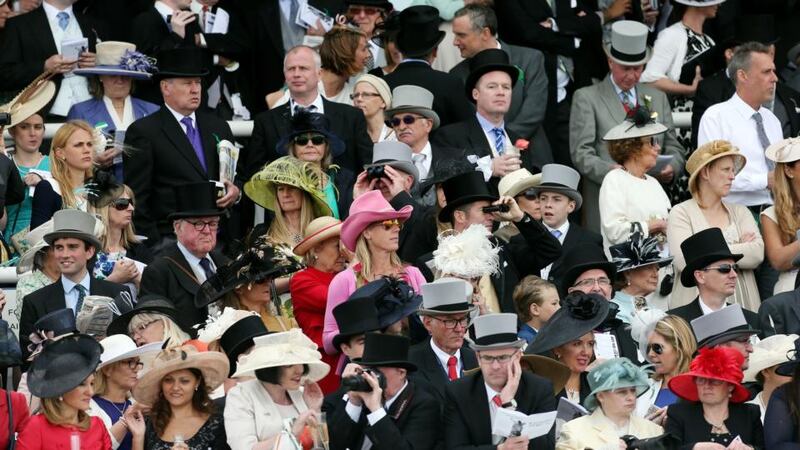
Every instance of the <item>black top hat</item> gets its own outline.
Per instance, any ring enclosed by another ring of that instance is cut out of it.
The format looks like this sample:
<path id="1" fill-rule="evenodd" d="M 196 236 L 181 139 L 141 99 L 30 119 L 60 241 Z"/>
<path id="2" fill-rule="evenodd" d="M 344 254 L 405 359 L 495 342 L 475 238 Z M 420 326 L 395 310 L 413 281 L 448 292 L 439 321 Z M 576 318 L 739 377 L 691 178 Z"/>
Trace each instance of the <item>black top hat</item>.
<path id="1" fill-rule="evenodd" d="M 351 298 L 346 301 L 336 306 L 332 311 L 338 327 L 338 333 L 332 340 L 333 344 L 336 348 L 340 348 L 340 345 L 352 337 L 369 332 L 381 330 L 378 318 L 378 312 L 376 308 L 374 299 L 370 297 Z"/>
<path id="2" fill-rule="evenodd" d="M 39 318 L 34 324 L 34 330 L 46 332 L 52 332 L 53 336 L 61 336 L 67 334 L 77 333 L 76 320 L 76 314 L 71 308 L 65 308 L 53 311 Z"/>
<path id="3" fill-rule="evenodd" d="M 158 55 L 157 60 L 158 71 L 153 75 L 153 79 L 157 80 L 169 78 L 179 78 L 202 77 L 206 76 L 209 72 L 205 65 L 208 55 L 204 49 L 197 47 L 179 47 L 161 51 Z"/>
<path id="4" fill-rule="evenodd" d="M 230 377 L 234 374 L 239 356 L 246 350 L 254 345 L 253 338 L 265 335 L 269 333 L 260 316 L 256 315 L 250 315 L 239 320 L 229 327 L 222 335 L 219 340 L 220 346 L 228 357 L 230 364 L 230 371 L 228 376 Z"/>
<path id="5" fill-rule="evenodd" d="M 199 182 L 180 185 L 174 187 L 176 203 L 176 211 L 168 215 L 168 220 L 173 220 L 197 217 L 207 217 L 220 216 L 225 214 L 225 210 L 221 209 L 216 206 L 217 194 L 217 188 L 215 184 L 211 182 Z"/>
<path id="6" fill-rule="evenodd" d="M 747 42 L 758 42 L 765 45 L 775 44 L 779 39 L 775 30 L 775 19 L 773 15 L 767 14 L 756 14 L 752 15 L 741 15 L 737 17 L 735 25 L 735 33 L 733 38 L 729 39 L 723 48 L 731 48 Z"/>
<path id="7" fill-rule="evenodd" d="M 435 49 L 444 38 L 446 33 L 438 29 L 441 22 L 438 9 L 434 7 L 421 5 L 407 8 L 400 13 L 400 31 L 398 32 L 396 45 L 405 58 L 416 58 L 424 56 L 428 54 Z"/>
<path id="8" fill-rule="evenodd" d="M 575 246 L 563 256 L 563 267 L 568 267 L 562 279 L 561 286 L 562 294 L 566 294 L 569 288 L 572 287 L 575 281 L 582 273 L 592 269 L 599 269 L 605 271 L 609 279 L 613 280 L 616 274 L 616 265 L 608 260 L 602 248 L 596 244 L 586 243 L 582 243 Z"/>
<path id="9" fill-rule="evenodd" d="M 696 286 L 696 281 L 694 275 L 695 271 L 704 268 L 714 262 L 725 259 L 732 259 L 736 262 L 743 257 L 743 254 L 732 254 L 722 232 L 719 228 L 709 228 L 696 233 L 683 241 L 680 246 L 686 262 L 686 266 L 681 274 L 681 283 L 687 287 L 691 287 Z"/>
<path id="10" fill-rule="evenodd" d="M 543 354 L 563 344 L 577 340 L 582 336 L 600 326 L 608 316 L 610 302 L 596 294 L 587 294 L 577 291 L 567 295 L 562 301 L 562 306 L 539 331 L 535 339 L 525 350 L 525 354 Z"/>
<path id="11" fill-rule="evenodd" d="M 308 112 L 306 109 L 298 112 L 291 116 L 290 123 L 290 132 L 286 135 L 282 137 L 276 145 L 276 150 L 278 154 L 285 155 L 289 153 L 289 147 L 294 137 L 306 133 L 317 133 L 325 136 L 328 142 L 328 150 L 335 158 L 345 152 L 345 144 L 342 140 L 330 131 L 330 123 L 328 119 L 324 114 Z"/>
<path id="12" fill-rule="evenodd" d="M 465 86 L 465 90 L 467 97 L 471 102 L 476 103 L 471 92 L 481 77 L 488 72 L 499 71 L 505 72 L 511 77 L 512 87 L 517 83 L 521 75 L 520 70 L 515 66 L 510 64 L 508 55 L 504 50 L 498 49 L 486 49 L 475 54 L 469 61 L 470 72 L 466 80 Z"/>
<path id="13" fill-rule="evenodd" d="M 154 313 L 164 315 L 180 326 L 179 313 L 172 302 L 161 296 L 152 294 L 139 297 L 136 306 L 131 310 L 124 313 L 112 320 L 107 330 L 106 336 L 110 336 L 116 334 L 128 334 L 128 325 L 133 317 L 139 314 L 148 313 Z"/>
<path id="14" fill-rule="evenodd" d="M 498 197 L 490 193 L 482 172 L 472 171 L 455 176 L 443 182 L 442 186 L 447 202 L 446 206 L 440 211 L 438 217 L 439 221 L 444 223 L 451 222 L 454 209 L 459 206 L 481 200 L 496 201 Z"/>
<path id="15" fill-rule="evenodd" d="M 392 335 L 376 333 L 367 333 L 365 337 L 364 350 L 362 358 L 356 358 L 352 361 L 363 366 L 386 367 L 394 367 L 403 368 L 410 372 L 417 371 L 417 366 L 408 360 L 408 352 L 410 344 L 410 340 L 403 336 Z"/>
<path id="16" fill-rule="evenodd" d="M 390 277 L 384 277 L 368 283 L 354 291 L 348 298 L 348 302 L 362 298 L 369 298 L 374 304 L 378 315 L 379 328 L 383 329 L 416 312 L 423 300 L 422 296 L 417 294 L 409 284 L 402 280 Z"/>
<path id="17" fill-rule="evenodd" d="M 102 346 L 93 338 L 87 335 L 77 334 L 63 337 L 57 340 L 47 342 L 42 351 L 33 361 L 28 372 L 28 386 L 31 393 L 39 398 L 56 398 L 70 391 L 82 383 L 89 375 L 93 373 L 100 362 L 101 355 L 103 351 Z"/>

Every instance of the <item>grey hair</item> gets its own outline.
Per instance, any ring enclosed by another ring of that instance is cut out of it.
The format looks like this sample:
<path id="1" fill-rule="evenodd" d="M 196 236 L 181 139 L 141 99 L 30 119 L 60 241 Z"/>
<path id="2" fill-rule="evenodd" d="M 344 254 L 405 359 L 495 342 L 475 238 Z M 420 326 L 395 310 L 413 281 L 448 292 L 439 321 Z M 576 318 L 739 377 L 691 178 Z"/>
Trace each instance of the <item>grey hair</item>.
<path id="1" fill-rule="evenodd" d="M 285 71 L 286 65 L 286 60 L 290 55 L 298 52 L 302 49 L 306 49 L 310 51 L 312 55 L 316 71 L 321 69 L 321 58 L 318 52 L 313 48 L 309 46 L 305 45 L 298 45 L 289 49 L 286 53 L 283 62 L 283 68 Z"/>
<path id="2" fill-rule="evenodd" d="M 752 60 L 751 53 L 758 53 L 769 54 L 770 50 L 768 46 L 758 42 L 748 42 L 741 45 L 737 46 L 732 57 L 727 69 L 727 74 L 735 86 L 737 83 L 737 74 L 739 70 L 749 71 Z"/>
<path id="3" fill-rule="evenodd" d="M 492 36 L 496 36 L 498 27 L 496 14 L 493 9 L 479 4 L 469 4 L 456 11 L 453 18 L 467 16 L 469 17 L 473 31 L 478 33 L 484 28 L 488 28 Z"/>

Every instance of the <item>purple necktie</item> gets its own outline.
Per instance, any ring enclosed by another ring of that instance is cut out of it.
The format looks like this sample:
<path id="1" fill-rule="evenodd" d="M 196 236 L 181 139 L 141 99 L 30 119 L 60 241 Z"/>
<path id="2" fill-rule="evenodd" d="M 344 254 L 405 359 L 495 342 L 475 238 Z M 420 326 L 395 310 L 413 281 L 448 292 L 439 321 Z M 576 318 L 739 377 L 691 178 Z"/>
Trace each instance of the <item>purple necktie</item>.
<path id="1" fill-rule="evenodd" d="M 186 135 L 195 151 L 197 157 L 203 169 L 207 172 L 207 168 L 203 148 L 198 130 L 193 125 L 192 117 L 184 117 L 180 122 L 186 126 Z"/>

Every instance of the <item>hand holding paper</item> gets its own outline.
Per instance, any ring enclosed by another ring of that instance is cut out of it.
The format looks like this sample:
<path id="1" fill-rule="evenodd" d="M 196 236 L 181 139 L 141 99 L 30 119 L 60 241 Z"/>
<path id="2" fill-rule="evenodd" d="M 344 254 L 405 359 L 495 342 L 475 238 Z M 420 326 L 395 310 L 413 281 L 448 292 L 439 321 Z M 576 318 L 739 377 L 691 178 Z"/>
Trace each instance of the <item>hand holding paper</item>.
<path id="1" fill-rule="evenodd" d="M 533 439 L 547 434 L 553 426 L 556 416 L 557 411 L 529 415 L 508 409 L 499 408 L 496 414 L 492 434 L 505 437 L 509 437 L 517 433 L 521 436 L 525 436 L 529 439 Z"/>

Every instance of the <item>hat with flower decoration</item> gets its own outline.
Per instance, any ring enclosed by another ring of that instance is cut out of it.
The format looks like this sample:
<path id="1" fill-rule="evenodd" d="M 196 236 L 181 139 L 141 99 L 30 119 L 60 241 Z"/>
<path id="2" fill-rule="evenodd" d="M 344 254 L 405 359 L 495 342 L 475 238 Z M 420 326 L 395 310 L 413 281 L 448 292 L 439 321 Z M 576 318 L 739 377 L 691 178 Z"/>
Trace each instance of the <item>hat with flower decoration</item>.
<path id="1" fill-rule="evenodd" d="M 137 79 L 150 79 L 155 68 L 155 60 L 140 52 L 136 51 L 136 45 L 130 43 L 118 41 L 107 41 L 105 42 L 98 42 L 96 46 L 96 64 L 94 67 L 78 68 L 73 71 L 76 75 L 95 75 L 122 76 Z"/>
<path id="2" fill-rule="evenodd" d="M 598 327 L 608 316 L 609 302 L 597 294 L 586 294 L 578 290 L 569 294 L 562 300 L 563 306 L 555 312 L 545 326 L 540 329 L 535 339 L 526 349 L 525 354 L 543 354 L 563 344 L 574 341 Z"/>
<path id="3" fill-rule="evenodd" d="M 639 104 L 628 112 L 624 121 L 611 129 L 604 135 L 603 141 L 611 141 L 644 137 L 656 135 L 666 132 L 669 129 L 663 124 L 658 122 L 658 113 L 649 109 L 647 105 Z"/>
<path id="4" fill-rule="evenodd" d="M 699 400 L 698 389 L 695 379 L 700 378 L 723 381 L 733 386 L 730 401 L 737 404 L 746 401 L 751 397 L 749 391 L 741 385 L 743 374 L 741 367 L 744 361 L 744 357 L 739 350 L 727 347 L 715 347 L 711 348 L 701 348 L 697 356 L 692 360 L 688 372 L 674 376 L 668 383 L 669 389 L 683 399 L 695 402 Z"/>

